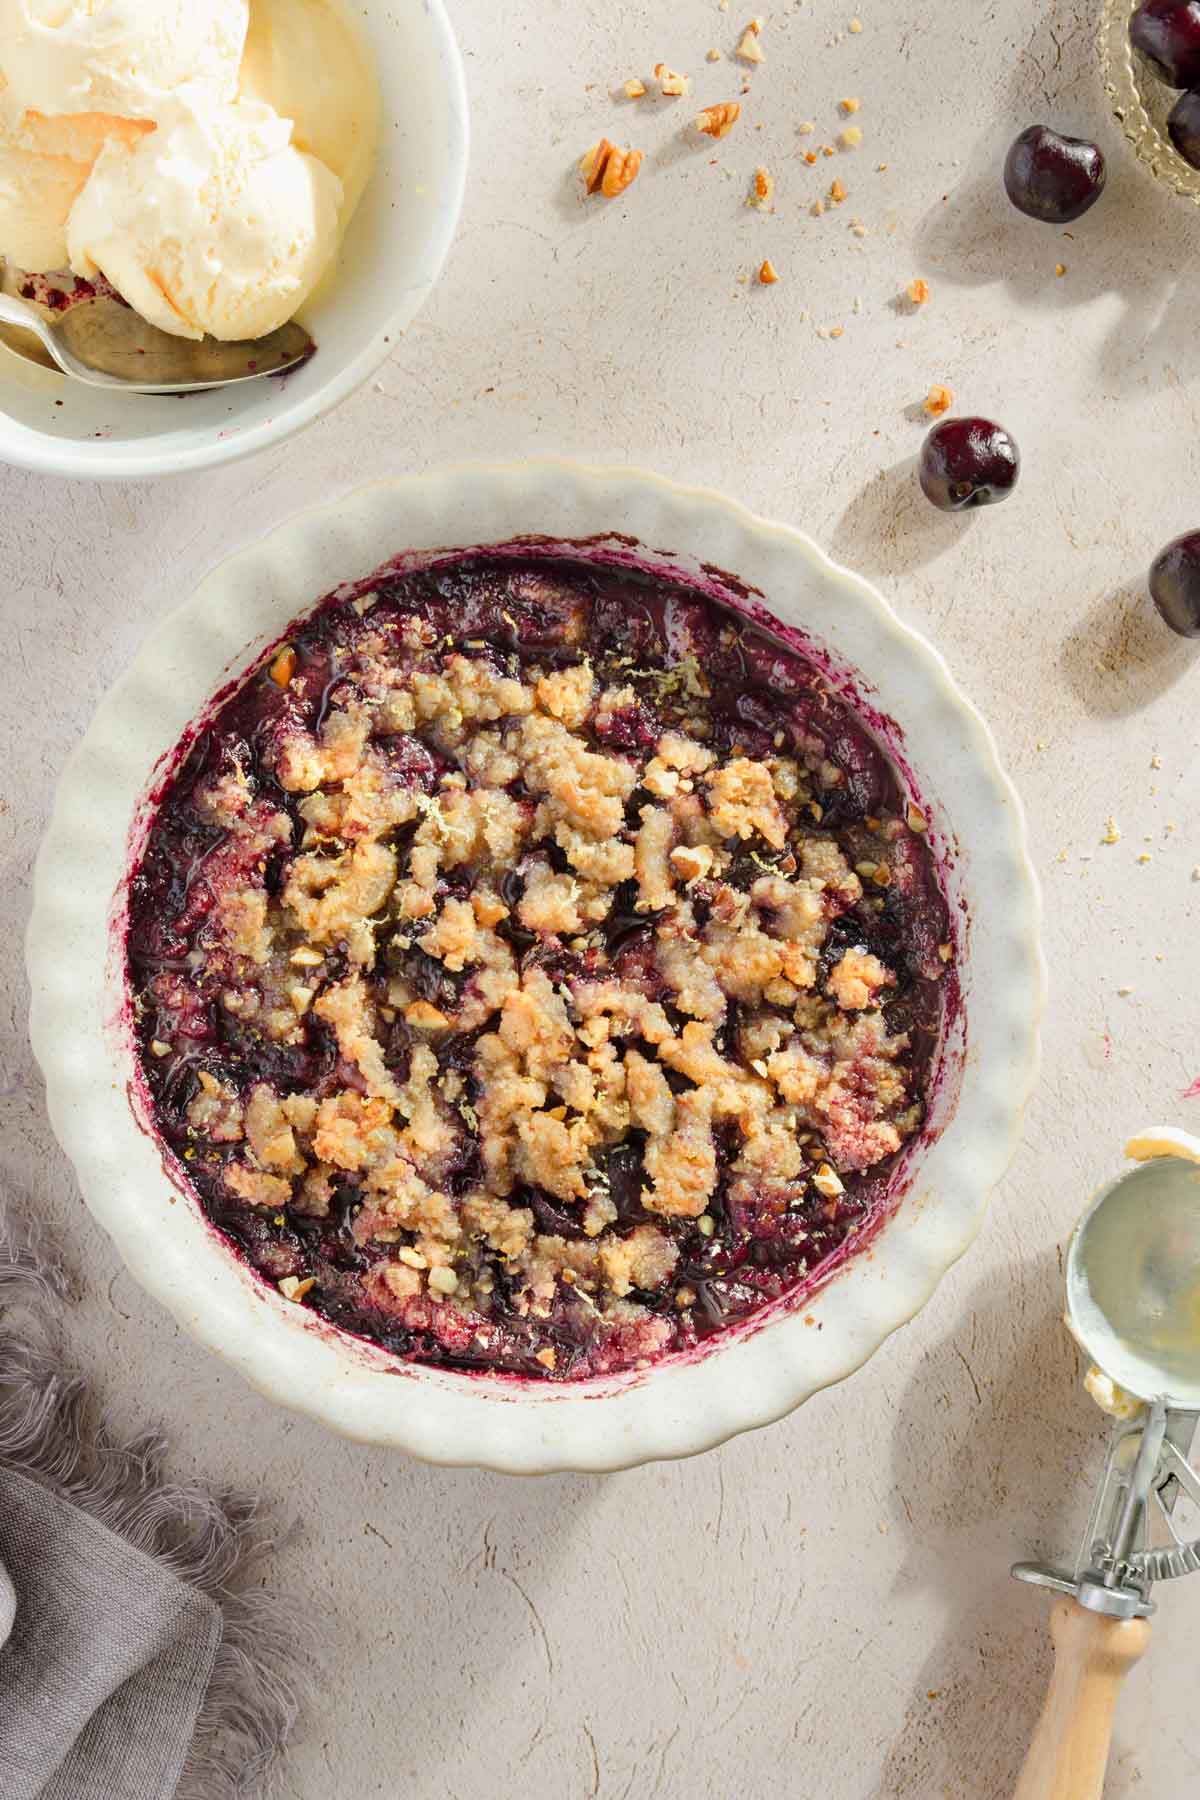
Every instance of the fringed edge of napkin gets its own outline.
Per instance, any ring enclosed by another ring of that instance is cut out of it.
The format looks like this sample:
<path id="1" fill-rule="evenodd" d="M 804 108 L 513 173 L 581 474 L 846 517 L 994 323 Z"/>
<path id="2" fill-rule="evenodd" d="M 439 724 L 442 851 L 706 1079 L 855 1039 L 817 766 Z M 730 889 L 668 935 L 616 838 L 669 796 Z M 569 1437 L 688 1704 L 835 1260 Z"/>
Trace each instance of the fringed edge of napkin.
<path id="1" fill-rule="evenodd" d="M 299 1670 L 309 1634 L 283 1605 L 250 1585 L 260 1561 L 280 1542 L 259 1501 L 164 1479 L 165 1438 L 153 1431 L 123 1442 L 92 1409 L 83 1377 L 63 1368 L 54 1340 L 69 1290 L 61 1268 L 30 1236 L 19 1237 L 0 1208 L 0 1461 L 39 1480 L 215 1602 L 223 1616 L 222 1640 L 176 1800 L 245 1800 L 270 1788 L 307 1684 Z"/>

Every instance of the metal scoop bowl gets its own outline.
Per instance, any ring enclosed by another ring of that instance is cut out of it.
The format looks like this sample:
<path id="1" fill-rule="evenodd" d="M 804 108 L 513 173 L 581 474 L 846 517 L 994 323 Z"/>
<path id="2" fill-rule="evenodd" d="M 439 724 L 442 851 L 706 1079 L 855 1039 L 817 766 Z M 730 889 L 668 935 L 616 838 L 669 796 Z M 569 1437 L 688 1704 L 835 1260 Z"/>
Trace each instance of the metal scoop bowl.
<path id="1" fill-rule="evenodd" d="M 1200 1414 L 1200 1145 L 1183 1133 L 1162 1129 L 1134 1140 L 1127 1150 L 1137 1164 L 1101 1191 L 1081 1218 L 1070 1244 L 1067 1269 L 1067 1314 L 1071 1329 L 1094 1363 L 1127 1393 L 1148 1404 L 1162 1398 L 1168 1409 Z"/>
<path id="2" fill-rule="evenodd" d="M 1016 1800 L 1101 1800 L 1116 1705 L 1123 1677 L 1148 1648 L 1153 1582 L 1200 1571 L 1200 1538 L 1180 1530 L 1174 1514 L 1182 1497 L 1200 1514 L 1200 1479 L 1187 1460 L 1200 1416 L 1200 1140 L 1170 1128 L 1155 1128 L 1130 1141 L 1125 1150 L 1136 1166 L 1102 1189 L 1083 1214 L 1072 1237 L 1067 1260 L 1067 1324 L 1094 1364 L 1088 1387 L 1117 1418 L 1106 1465 L 1073 1571 L 1024 1562 L 1013 1567 L 1014 1576 L 1059 1594 L 1051 1619 L 1056 1664 L 1047 1700 L 1016 1790 Z"/>

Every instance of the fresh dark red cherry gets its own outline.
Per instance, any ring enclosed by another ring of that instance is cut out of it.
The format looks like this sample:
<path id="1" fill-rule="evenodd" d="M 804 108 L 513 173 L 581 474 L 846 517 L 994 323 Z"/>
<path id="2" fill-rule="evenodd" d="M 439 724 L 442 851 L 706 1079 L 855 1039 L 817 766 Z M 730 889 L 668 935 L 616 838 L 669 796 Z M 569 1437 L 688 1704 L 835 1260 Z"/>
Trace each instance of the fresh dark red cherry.
<path id="1" fill-rule="evenodd" d="M 1182 95 L 1169 115 L 1167 127 L 1170 138 L 1179 154 L 1194 168 L 1200 168 L 1200 88 Z"/>
<path id="2" fill-rule="evenodd" d="M 1152 564 L 1149 579 L 1150 592 L 1157 610 L 1170 629 L 1183 637 L 1200 637 L 1200 531 L 1192 531 L 1176 538 L 1161 551 Z"/>
<path id="3" fill-rule="evenodd" d="M 1064 224 L 1079 218 L 1098 200 L 1106 183 L 1106 166 L 1102 151 L 1092 142 L 1059 134 L 1047 126 L 1032 126 L 1019 135 L 1009 150 L 1004 167 L 1005 190 L 1014 206 L 1029 216 L 1048 223 Z"/>
<path id="4" fill-rule="evenodd" d="M 1130 20 L 1130 37 L 1133 47 L 1144 55 L 1166 82 L 1173 87 L 1189 89 L 1200 84 L 1200 0 L 1145 0 Z"/>
<path id="5" fill-rule="evenodd" d="M 956 511 L 997 503 L 1007 498 L 1017 483 L 1020 466 L 1019 450 L 1011 436 L 1001 426 L 980 417 L 945 419 L 928 431 L 919 460 L 919 480 L 926 497 L 942 511 Z"/>

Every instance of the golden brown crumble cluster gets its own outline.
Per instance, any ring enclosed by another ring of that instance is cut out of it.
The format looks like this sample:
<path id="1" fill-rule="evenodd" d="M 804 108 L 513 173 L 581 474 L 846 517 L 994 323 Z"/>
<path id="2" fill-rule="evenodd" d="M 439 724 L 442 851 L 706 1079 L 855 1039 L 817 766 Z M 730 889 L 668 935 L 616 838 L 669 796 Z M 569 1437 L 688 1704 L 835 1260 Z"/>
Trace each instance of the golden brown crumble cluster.
<path id="1" fill-rule="evenodd" d="M 484 662 L 453 652 L 436 672 L 414 670 L 404 685 L 331 713 L 319 737 L 299 733 L 285 743 L 278 774 L 308 826 L 277 903 L 257 885 L 227 891 L 216 924 L 231 957 L 254 964 L 256 989 L 227 992 L 226 1006 L 254 1006 L 267 1036 L 287 1042 L 310 1007 L 332 945 L 345 945 L 352 968 L 314 1001 L 357 1082 L 319 1102 L 255 1087 L 244 1107 L 208 1079 L 188 1115 L 200 1133 L 245 1144 L 245 1160 L 228 1162 L 224 1183 L 251 1205 L 319 1211 L 340 1173 L 363 1177 L 362 1236 L 387 1244 L 410 1232 L 417 1241 L 380 1275 L 391 1294 L 487 1303 L 454 1274 L 464 1235 L 480 1235 L 521 1267 L 533 1306 L 565 1268 L 616 1298 L 667 1279 L 675 1258 L 671 1241 L 650 1225 L 629 1238 L 603 1239 L 615 1216 L 596 1157 L 637 1128 L 647 1133 L 645 1209 L 665 1219 L 702 1216 L 716 1183 L 713 1125 L 736 1125 L 743 1138 L 738 1169 L 787 1181 L 805 1173 L 804 1133 L 835 1128 L 847 1073 L 872 1067 L 879 1115 L 852 1159 L 873 1162 L 897 1149 L 912 1120 L 886 1118 L 903 1089 L 890 1069 L 899 1052 L 875 1010 L 895 977 L 875 958 L 848 949 L 815 995 L 829 890 L 856 901 L 861 883 L 830 839 L 814 839 L 744 893 L 720 883 L 740 841 L 783 849 L 805 797 L 801 771 L 789 758 L 716 760 L 699 740 L 666 732 L 645 763 L 592 750 L 578 730 L 591 713 L 631 702 L 619 688 L 600 691 L 587 663 L 519 683 Z M 612 913 L 615 888 L 637 881 L 637 912 L 655 915 L 659 967 L 683 1020 L 676 1028 L 635 978 L 586 980 L 570 992 L 537 966 L 522 975 L 497 925 L 512 914 L 534 936 L 580 944 Z M 381 913 L 402 924 L 391 945 L 418 950 L 467 983 L 456 1006 L 430 1005 L 401 967 L 377 993 L 362 977 L 374 968 Z M 454 762 L 431 796 L 393 784 L 377 737 L 421 727 Z M 264 819 L 236 777 L 208 796 L 214 820 L 259 844 L 288 836 L 286 813 Z M 585 1243 L 537 1235 L 532 1211 L 508 1203 L 518 1183 L 531 1183 L 582 1210 Z M 461 1075 L 438 1075 L 437 1038 L 485 1025 L 474 1062 L 481 1093 L 473 1120 L 463 1120 Z M 485 1183 L 457 1207 L 438 1181 L 466 1126 L 479 1130 Z M 750 1063 L 721 1054 L 715 1039 L 730 998 L 749 1009 Z M 416 1035 L 405 1083 L 388 1069 L 386 1037 L 401 1016 Z M 710 920 L 698 928 L 688 890 L 702 879 L 712 885 Z M 524 894 L 511 910 L 499 884 L 524 863 Z M 471 877 L 463 898 L 440 889 L 448 870 Z M 630 831 L 623 810 L 637 787 L 649 793 Z M 389 839 L 416 820 L 405 860 Z M 506 789 L 520 775 L 534 800 L 522 806 Z M 552 843 L 565 853 L 567 872 L 544 858 Z M 667 1070 L 696 1084 L 674 1093 Z M 630 1046 L 635 1039 L 654 1047 L 655 1063 Z"/>
<path id="2" fill-rule="evenodd" d="M 830 919 L 862 900 L 862 883 L 832 837 L 817 834 L 806 771 L 788 754 L 719 756 L 709 745 L 703 676 L 691 670 L 686 728 L 665 730 L 647 752 L 598 750 L 590 725 L 637 703 L 632 687 L 601 683 L 587 659 L 513 678 L 484 655 L 425 642 L 429 629 L 411 621 L 404 660 L 367 649 L 351 689 L 315 732 L 295 730 L 280 743 L 275 775 L 303 821 L 298 843 L 287 811 L 269 806 L 237 766 L 198 795 L 200 807 L 240 850 L 247 879 L 222 890 L 208 928 L 208 967 L 221 973 L 223 1008 L 281 1047 L 300 1041 L 310 1012 L 333 1033 L 340 1079 L 322 1096 L 277 1093 L 265 1080 L 239 1095 L 203 1073 L 186 1117 L 198 1140 L 231 1147 L 222 1182 L 245 1205 L 319 1219 L 348 1177 L 361 1195 L 352 1230 L 359 1243 L 396 1248 L 372 1266 L 371 1297 L 386 1306 L 421 1300 L 487 1320 L 495 1278 L 478 1245 L 501 1256 L 521 1311 L 548 1310 L 559 1281 L 574 1283 L 600 1314 L 629 1317 L 628 1295 L 670 1282 L 679 1252 L 667 1222 L 705 1220 L 720 1177 L 719 1146 L 734 1143 L 732 1182 L 794 1184 L 866 1168 L 896 1151 L 920 1117 L 907 1095 L 903 1039 L 890 1036 L 880 1010 L 897 978 L 875 955 L 850 947 L 820 976 Z M 621 1234 L 605 1159 L 634 1132 L 644 1134 L 642 1224 Z M 425 787 L 397 778 L 393 745 L 413 733 L 435 752 L 441 773 Z M 547 1232 L 520 1197 L 533 1188 L 573 1213 L 581 1234 Z M 612 951 L 611 919 L 624 901 L 644 941 L 635 957 Z M 263 881 L 264 856 L 281 845 L 293 851 L 276 894 Z M 593 955 L 586 977 L 562 978 L 552 952 Z M 746 854 L 762 871 L 744 887 L 724 878 Z M 447 1065 L 438 1052 L 450 1040 L 471 1039 L 470 1055 Z M 450 1178 L 476 1157 L 467 1188 Z"/>

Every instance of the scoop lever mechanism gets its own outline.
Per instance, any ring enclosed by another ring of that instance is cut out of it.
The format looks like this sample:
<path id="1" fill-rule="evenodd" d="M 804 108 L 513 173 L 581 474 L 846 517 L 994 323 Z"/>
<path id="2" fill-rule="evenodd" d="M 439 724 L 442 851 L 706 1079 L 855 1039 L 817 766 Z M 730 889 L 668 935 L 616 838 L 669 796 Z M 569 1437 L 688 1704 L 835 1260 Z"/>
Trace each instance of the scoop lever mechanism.
<path id="1" fill-rule="evenodd" d="M 1187 1460 L 1198 1422 L 1196 1414 L 1170 1410 L 1159 1400 L 1137 1416 L 1115 1425 L 1105 1466 L 1073 1572 L 1031 1562 L 1016 1563 L 1011 1572 L 1019 1580 L 1069 1595 L 1090 1611 L 1116 1618 L 1148 1617 L 1156 1610 L 1150 1595 L 1153 1582 L 1200 1571 L 1200 1539 L 1185 1538 L 1175 1529 L 1174 1512 L 1182 1494 L 1200 1510 L 1200 1479 Z"/>

